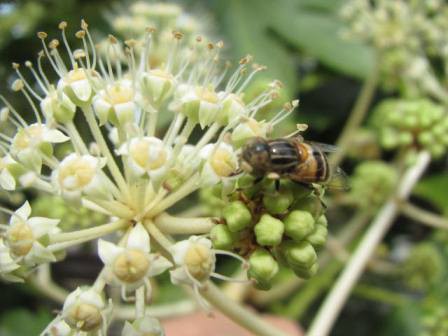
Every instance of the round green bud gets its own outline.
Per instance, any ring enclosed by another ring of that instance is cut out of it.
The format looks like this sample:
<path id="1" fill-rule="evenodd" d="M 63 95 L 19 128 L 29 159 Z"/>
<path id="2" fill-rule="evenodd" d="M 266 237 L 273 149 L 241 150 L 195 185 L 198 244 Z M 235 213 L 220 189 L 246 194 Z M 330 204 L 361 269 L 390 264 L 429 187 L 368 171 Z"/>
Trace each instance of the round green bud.
<path id="1" fill-rule="evenodd" d="M 317 225 L 321 225 L 325 227 L 329 226 L 328 225 L 328 222 L 326 217 L 327 216 L 323 215 L 319 217 L 316 222 Z"/>
<path id="2" fill-rule="evenodd" d="M 300 268 L 309 268 L 315 263 L 317 259 L 317 255 L 315 250 L 312 245 L 308 242 L 304 241 L 298 242 L 289 241 L 284 243 L 280 247 L 287 262 L 289 266 L 293 269 Z"/>
<path id="3" fill-rule="evenodd" d="M 428 146 L 428 148 L 431 154 L 434 158 L 439 158 L 445 153 L 446 149 L 444 145 L 436 143 L 432 144 L 433 145 Z"/>
<path id="4" fill-rule="evenodd" d="M 294 200 L 294 196 L 292 190 L 284 188 L 277 193 L 265 194 L 263 198 L 263 204 L 267 211 L 272 214 L 281 214 L 285 212 L 290 207 Z"/>
<path id="5" fill-rule="evenodd" d="M 323 246 L 325 243 L 327 238 L 328 232 L 327 228 L 325 226 L 321 225 L 316 225 L 315 229 L 306 239 L 308 242 L 312 244 L 315 248 L 319 248 Z"/>
<path id="6" fill-rule="evenodd" d="M 230 231 L 233 232 L 237 232 L 242 230 L 249 226 L 252 220 L 252 216 L 251 213 L 244 203 L 240 201 L 235 201 L 230 203 L 224 208 L 223 212 L 223 216 L 225 219 Z"/>
<path id="7" fill-rule="evenodd" d="M 213 246 L 218 249 L 229 250 L 232 248 L 233 244 L 235 241 L 235 234 L 230 231 L 227 225 L 223 224 L 218 224 L 211 229 L 210 233 L 210 237 L 213 243 Z"/>
<path id="8" fill-rule="evenodd" d="M 281 190 L 286 188 L 291 190 L 293 194 L 293 197 L 295 200 L 302 199 L 308 196 L 313 192 L 312 188 L 308 188 L 305 186 L 301 184 L 288 180 L 283 180 L 282 182 L 281 180 L 280 188 Z"/>
<path id="9" fill-rule="evenodd" d="M 418 140 L 422 145 L 426 146 L 432 144 L 435 140 L 433 135 L 432 132 L 428 131 L 423 131 L 425 132 L 421 132 L 418 136 Z"/>
<path id="10" fill-rule="evenodd" d="M 297 241 L 303 240 L 307 236 L 313 232 L 315 225 L 315 221 L 312 215 L 307 211 L 297 210 L 290 212 L 284 220 L 285 234 Z"/>
<path id="11" fill-rule="evenodd" d="M 49 157 L 51 157 L 53 154 L 53 147 L 51 143 L 46 142 L 42 142 L 39 146 L 39 150 L 45 155 Z"/>
<path id="12" fill-rule="evenodd" d="M 319 197 L 318 197 L 314 195 L 310 195 L 302 199 L 297 200 L 293 205 L 293 209 L 296 210 L 300 210 L 309 212 L 314 218 L 317 218 L 322 214 L 323 208 L 322 202 Z"/>
<path id="13" fill-rule="evenodd" d="M 399 142 L 401 146 L 407 146 L 413 143 L 413 137 L 411 133 L 409 132 L 401 132 L 399 135 Z"/>
<path id="14" fill-rule="evenodd" d="M 284 231 L 284 225 L 282 221 L 269 215 L 270 214 L 264 214 L 260 219 L 260 221 L 255 225 L 254 230 L 256 238 L 257 243 L 262 246 L 275 246 L 279 244 L 282 240 L 283 235 Z"/>
<path id="15" fill-rule="evenodd" d="M 271 286 L 271 281 L 277 273 L 279 269 L 278 264 L 271 254 L 267 250 L 259 248 L 253 252 L 249 259 L 249 267 L 248 274 L 250 278 L 255 280 L 257 284 L 257 288 L 268 290 Z"/>
<path id="16" fill-rule="evenodd" d="M 315 275 L 317 273 L 319 266 L 317 262 L 316 262 L 309 268 L 300 268 L 302 267 L 293 268 L 294 273 L 299 277 L 303 279 L 308 279 Z"/>
<path id="17" fill-rule="evenodd" d="M 239 178 L 237 182 L 238 189 L 239 188 L 244 189 L 253 187 L 254 185 L 255 177 L 249 174 L 245 174 Z"/>
<path id="18" fill-rule="evenodd" d="M 381 144 L 384 148 L 389 149 L 391 149 L 397 146 L 399 142 L 399 136 L 396 131 L 388 128 L 387 128 L 382 131 L 380 138 Z"/>
<path id="19" fill-rule="evenodd" d="M 418 124 L 418 120 L 416 115 L 407 115 L 403 118 L 402 122 L 403 126 L 407 127 L 408 128 L 413 128 L 417 126 Z"/>

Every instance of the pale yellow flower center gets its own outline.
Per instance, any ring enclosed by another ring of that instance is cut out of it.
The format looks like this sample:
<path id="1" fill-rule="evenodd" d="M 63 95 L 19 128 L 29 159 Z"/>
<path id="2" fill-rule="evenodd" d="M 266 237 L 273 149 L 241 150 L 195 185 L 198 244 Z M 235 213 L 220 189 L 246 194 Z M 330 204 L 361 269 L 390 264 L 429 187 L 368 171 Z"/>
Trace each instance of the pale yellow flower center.
<path id="1" fill-rule="evenodd" d="M 218 95 L 213 91 L 207 88 L 203 87 L 197 87 L 196 89 L 196 93 L 198 97 L 202 100 L 210 103 L 215 104 L 218 102 Z"/>
<path id="2" fill-rule="evenodd" d="M 113 271 L 117 278 L 122 281 L 126 283 L 133 283 L 140 280 L 144 277 L 148 270 L 150 263 L 146 255 L 142 251 L 138 250 L 128 250 L 119 255 L 115 260 L 113 264 Z"/>
<path id="3" fill-rule="evenodd" d="M 116 105 L 129 102 L 133 100 L 134 94 L 134 93 L 131 87 L 129 87 L 118 85 L 113 85 L 107 89 L 107 93 L 105 99 L 106 101 L 112 105 Z"/>
<path id="4" fill-rule="evenodd" d="M 87 332 L 92 331 L 98 328 L 102 324 L 102 320 L 101 311 L 95 306 L 91 304 L 85 303 L 81 303 L 74 305 L 68 313 L 65 318 L 66 323 L 72 327 L 72 328 Z"/>
<path id="5" fill-rule="evenodd" d="M 75 82 L 87 79 L 87 77 L 84 69 L 80 68 L 76 68 L 68 73 L 65 78 L 67 83 L 70 84 L 74 83 Z"/>
<path id="6" fill-rule="evenodd" d="M 160 69 L 154 69 L 150 71 L 149 70 L 149 74 L 153 76 L 158 77 L 164 80 L 171 81 L 174 79 L 173 75 L 167 72 Z"/>
<path id="7" fill-rule="evenodd" d="M 227 150 L 223 148 L 218 148 L 215 152 L 210 160 L 210 163 L 214 171 L 218 176 L 223 177 L 227 177 L 231 175 L 235 171 L 237 167 L 237 163 L 233 155 Z"/>
<path id="8" fill-rule="evenodd" d="M 9 243 L 11 250 L 15 256 L 24 256 L 28 254 L 32 248 L 35 239 L 32 230 L 26 222 L 21 221 L 14 224 L 9 229 L 7 233 L 7 239 Z"/>
<path id="9" fill-rule="evenodd" d="M 20 130 L 17 134 L 14 139 L 14 144 L 13 142 L 14 147 L 20 150 L 27 149 L 30 145 L 34 145 L 41 141 L 44 130 L 44 125 L 32 125 L 24 129 Z"/>
<path id="10" fill-rule="evenodd" d="M 212 251 L 204 245 L 198 244 L 193 244 L 188 250 L 185 256 L 184 262 L 189 272 L 193 277 L 199 281 L 203 281 L 207 279 L 212 271 L 214 261 L 213 260 Z"/>
<path id="11" fill-rule="evenodd" d="M 65 187 L 64 180 L 70 177 L 75 177 L 76 181 L 74 188 L 83 188 L 91 182 L 95 175 L 95 168 L 90 164 L 81 158 L 72 161 L 67 164 L 61 165 L 58 177 L 60 185 Z"/>
<path id="12" fill-rule="evenodd" d="M 159 168 L 163 166 L 167 159 L 167 153 L 161 145 L 152 143 L 143 140 L 132 144 L 130 151 L 130 155 L 137 164 L 141 167 L 146 170 L 154 170 Z M 153 153 L 151 156 L 151 151 Z"/>

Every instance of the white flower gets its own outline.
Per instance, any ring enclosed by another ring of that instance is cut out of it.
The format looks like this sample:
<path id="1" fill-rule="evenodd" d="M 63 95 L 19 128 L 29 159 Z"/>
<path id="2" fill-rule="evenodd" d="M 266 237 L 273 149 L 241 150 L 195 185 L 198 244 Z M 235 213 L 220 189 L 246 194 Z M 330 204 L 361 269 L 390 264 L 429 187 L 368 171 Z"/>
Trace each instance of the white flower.
<path id="1" fill-rule="evenodd" d="M 96 113 L 100 121 L 100 124 L 104 124 L 109 121 L 116 125 L 123 125 L 133 121 L 136 117 L 136 105 L 134 101 L 134 90 L 132 87 L 132 82 L 128 80 L 122 80 L 115 83 L 107 85 L 107 87 L 96 94 L 93 99 L 93 105 Z"/>
<path id="2" fill-rule="evenodd" d="M 67 324 L 74 330 L 85 332 L 90 332 L 98 330 L 101 328 L 105 330 L 107 323 L 107 314 L 111 312 L 111 303 L 107 305 L 101 294 L 92 288 L 78 288 L 75 291 L 69 294 L 65 300 L 62 311 L 62 317 Z"/>
<path id="3" fill-rule="evenodd" d="M 60 320 L 59 322 L 51 324 L 51 328 L 50 330 L 46 330 L 40 335 L 45 336 L 71 336 L 73 335 L 73 331 L 70 327 L 64 320 Z"/>
<path id="4" fill-rule="evenodd" d="M 10 155 L 5 155 L 4 157 L 0 157 L 0 187 L 6 190 L 10 191 L 15 190 L 16 186 L 16 182 L 14 177 L 9 170 L 9 167 L 11 167 L 11 165 L 15 165 L 18 163 L 12 159 Z"/>
<path id="5" fill-rule="evenodd" d="M 135 175 L 140 176 L 147 174 L 152 178 L 156 179 L 163 175 L 166 171 L 166 163 L 171 159 L 171 149 L 166 147 L 161 140 L 155 137 L 140 137 L 138 138 L 133 138 L 119 148 L 118 153 L 122 155 L 127 155 L 129 158 L 129 165 Z"/>
<path id="6" fill-rule="evenodd" d="M 172 284 L 186 284 L 198 287 L 201 287 L 203 283 L 209 279 L 215 268 L 216 257 L 213 249 L 212 248 L 212 243 L 209 239 L 197 236 L 191 236 L 189 239 L 178 242 L 172 246 L 170 252 L 172 255 L 177 269 L 170 271 Z"/>
<path id="7" fill-rule="evenodd" d="M 144 317 L 137 319 L 132 323 L 126 321 L 121 335 L 124 336 L 164 336 L 165 334 L 163 329 L 158 319 L 154 318 L 150 316 L 144 316 Z"/>
<path id="8" fill-rule="evenodd" d="M 92 98 L 94 93 L 91 81 L 98 80 L 99 75 L 95 71 L 82 68 L 75 68 L 67 73 L 65 76 L 60 79 L 57 86 L 59 91 L 63 91 L 73 103 L 78 106 L 84 106 L 89 103 Z"/>
<path id="9" fill-rule="evenodd" d="M 131 231 L 124 246 L 120 246 L 100 239 L 98 243 L 98 253 L 100 258 L 108 269 L 111 282 L 121 285 L 125 289 L 135 289 L 144 284 L 149 286 L 148 277 L 152 277 L 161 274 L 173 265 L 165 258 L 159 255 L 150 253 L 150 239 L 148 234 L 142 224 L 138 223 Z"/>
<path id="10" fill-rule="evenodd" d="M 25 264 L 30 265 L 38 264 L 44 262 L 55 261 L 54 255 L 49 251 L 45 247 L 39 240 L 45 236 L 59 232 L 59 228 L 57 226 L 60 220 L 41 217 L 29 217 L 31 213 L 31 208 L 27 200 L 10 218 L 9 226 L 5 234 L 7 244 L 10 249 L 11 255 L 18 261 L 23 260 Z"/>
<path id="11" fill-rule="evenodd" d="M 16 263 L 10 254 L 10 249 L 5 244 L 2 238 L 0 238 L 0 278 L 4 279 L 4 280 L 12 282 L 23 282 L 23 279 L 11 273 L 18 269 L 20 265 Z"/>
<path id="12" fill-rule="evenodd" d="M 19 160 L 20 162 L 36 171 L 40 171 L 42 163 L 42 155 L 51 156 L 52 154 L 52 150 L 51 143 L 62 143 L 70 139 L 60 131 L 55 129 L 48 128 L 45 124 L 36 123 L 30 125 L 25 128 L 19 129 L 13 139 L 11 147 L 11 154 Z"/>
<path id="13" fill-rule="evenodd" d="M 246 143 L 248 139 L 255 137 L 261 137 L 265 138 L 266 136 L 268 126 L 265 122 L 260 122 L 252 118 L 247 118 L 235 127 L 233 131 L 231 136 L 232 144 L 237 147 L 242 147 Z"/>
<path id="14" fill-rule="evenodd" d="M 224 143 L 220 143 L 216 149 L 214 144 L 208 144 L 201 149 L 199 156 L 206 161 L 202 170 L 202 182 L 206 185 L 212 185 L 224 180 L 232 175 L 238 169 L 238 159 L 231 145 Z"/>
<path id="15" fill-rule="evenodd" d="M 178 91 L 177 95 L 180 97 L 181 111 L 188 117 L 195 121 L 199 122 L 202 128 L 210 125 L 215 122 L 218 114 L 221 108 L 221 106 L 218 95 L 213 89 L 200 86 L 195 87 L 191 86 L 189 87 L 181 86 Z"/>
<path id="16" fill-rule="evenodd" d="M 43 113 L 46 118 L 48 123 L 53 123 L 53 120 L 62 123 L 67 122 L 72 120 L 75 114 L 76 110 L 76 105 L 62 92 L 52 89 L 45 98 L 41 101 L 40 106 Z"/>
<path id="17" fill-rule="evenodd" d="M 53 184 L 61 191 L 63 195 L 72 198 L 77 198 L 81 196 L 81 193 L 91 194 L 96 193 L 101 194 L 102 190 L 102 186 L 99 175 L 100 170 L 104 167 L 106 161 L 90 155 L 80 155 L 73 153 L 63 159 L 57 168 L 53 171 L 52 178 Z"/>
<path id="18" fill-rule="evenodd" d="M 222 110 L 218 113 L 217 117 L 217 121 L 222 125 L 226 125 L 230 123 L 235 121 L 236 118 L 246 115 L 246 108 L 244 103 L 241 98 L 237 95 L 233 93 L 229 94 L 225 92 L 219 92 L 218 97 L 222 102 Z"/>
<path id="19" fill-rule="evenodd" d="M 143 96 L 148 98 L 155 103 L 158 104 L 168 97 L 172 93 L 175 82 L 174 77 L 172 74 L 160 69 L 154 69 L 141 74 L 141 85 L 143 92 Z"/>

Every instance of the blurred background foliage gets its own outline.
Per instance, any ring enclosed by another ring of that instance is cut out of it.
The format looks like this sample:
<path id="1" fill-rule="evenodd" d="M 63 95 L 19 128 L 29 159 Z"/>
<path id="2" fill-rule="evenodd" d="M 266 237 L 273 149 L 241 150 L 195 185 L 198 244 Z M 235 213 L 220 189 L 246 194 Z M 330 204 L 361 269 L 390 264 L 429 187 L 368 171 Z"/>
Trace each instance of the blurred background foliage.
<path id="1" fill-rule="evenodd" d="M 293 122 L 309 123 L 310 127 L 306 134 L 308 138 L 327 143 L 335 143 L 363 82 L 374 69 L 375 53 L 372 47 L 343 37 L 344 23 L 339 13 L 344 0 L 188 0 L 180 2 L 182 6 L 208 25 L 217 40 L 224 39 L 226 58 L 238 59 L 247 53 L 254 55 L 256 61 L 269 67 L 252 87 L 254 92 L 272 78 L 280 79 L 285 85 L 284 98 L 300 97 L 300 106 Z M 447 281 L 448 237 L 447 232 L 430 230 L 408 217 L 400 217 L 378 255 L 379 259 L 395 265 L 392 270 L 367 272 L 353 294 L 332 335 L 448 335 L 448 285 Z M 53 35 L 57 34 L 57 24 L 64 19 L 73 25 L 68 28 L 74 33 L 81 18 L 87 19 L 96 35 L 106 36 L 111 30 L 106 16 L 124 9 L 132 1 L 114 2 L 104 0 L 18 0 L 0 2 L 0 89 L 21 112 L 26 106 L 22 99 L 10 94 L 9 85 L 14 77 L 10 66 L 12 62 L 21 62 L 34 59 L 40 49 L 40 42 L 35 36 L 35 31 L 46 31 Z M 0 335 L 36 335 L 51 318 L 50 309 L 55 307 L 35 292 L 19 285 L 0 285 Z M 341 265 L 338 261 L 321 268 L 319 275 L 287 298 L 257 304 L 264 310 L 279 313 L 298 320 L 306 327 L 317 310 L 318 302 L 329 288 Z M 427 209 L 448 215 L 448 177 L 445 160 L 441 160 L 432 167 L 429 175 L 417 186 L 413 201 Z M 374 134 L 367 129 L 357 135 L 349 154 L 351 159 L 343 166 L 348 173 L 369 175 L 368 166 L 361 173 L 354 168 L 361 159 L 381 160 L 389 156 L 378 151 Z M 77 251 L 62 268 L 55 267 L 56 280 L 65 285 L 64 280 L 79 276 L 79 268 L 83 269 L 82 276 L 95 275 L 99 266 L 90 251 Z M 336 230 L 351 218 L 345 211 L 332 214 L 330 206 L 330 231 Z M 41 209 L 57 207 L 53 200 L 39 200 Z M 376 93 L 375 102 L 395 93 L 381 91 Z M 74 214 L 64 214 L 73 223 Z M 355 189 L 359 192 L 363 188 L 358 183 Z M 20 202 L 9 197 L 8 202 Z M 167 293 L 167 297 L 173 298 L 173 293 Z"/>

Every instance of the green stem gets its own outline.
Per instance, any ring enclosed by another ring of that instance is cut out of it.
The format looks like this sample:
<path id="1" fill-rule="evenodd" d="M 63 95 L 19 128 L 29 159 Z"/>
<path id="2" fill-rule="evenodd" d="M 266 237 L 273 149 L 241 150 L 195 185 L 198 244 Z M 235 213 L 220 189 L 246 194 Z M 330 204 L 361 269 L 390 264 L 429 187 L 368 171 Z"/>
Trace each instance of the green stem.
<path id="1" fill-rule="evenodd" d="M 83 108 L 84 114 L 90 129 L 94 138 L 100 149 L 102 154 L 105 156 L 109 170 L 120 189 L 125 195 L 129 196 L 128 186 L 118 166 L 117 165 L 113 156 L 96 121 L 94 114 L 90 106 Z"/>
<path id="2" fill-rule="evenodd" d="M 448 219 L 442 217 L 420 208 L 408 202 L 407 203 L 403 203 L 400 207 L 401 212 L 408 217 L 417 220 L 426 225 L 433 227 L 448 230 Z"/>
<path id="3" fill-rule="evenodd" d="M 407 303 L 410 303 L 408 298 L 403 295 L 380 288 L 376 286 L 362 284 L 358 284 L 353 290 L 353 293 L 363 298 L 395 306 L 400 306 Z"/>
<path id="4" fill-rule="evenodd" d="M 337 142 L 338 150 L 330 158 L 331 163 L 335 166 L 338 166 L 344 158 L 351 143 L 352 138 L 364 119 L 367 113 L 378 83 L 379 77 L 379 60 L 377 60 L 372 71 L 362 86 L 361 91 L 355 103 L 348 119 L 341 133 Z"/>
<path id="5" fill-rule="evenodd" d="M 212 229 L 215 224 L 212 218 L 208 217 L 198 218 L 189 218 L 175 217 L 170 215 L 166 213 L 162 213 L 162 214 L 155 218 L 154 222 L 161 231 L 168 234 L 203 234 L 208 233 Z"/>
<path id="6" fill-rule="evenodd" d="M 406 200 L 409 196 L 414 186 L 418 181 L 430 162 L 430 155 L 426 152 L 421 152 L 418 156 L 416 163 L 407 170 L 399 183 L 396 196 L 390 198 L 380 211 L 363 237 L 354 253 L 319 310 L 309 329 L 308 336 L 327 336 L 330 332 L 352 289 L 355 285 L 377 247 L 399 213 L 399 202 Z"/>
<path id="7" fill-rule="evenodd" d="M 119 220 L 114 222 L 113 222 L 90 228 L 82 230 L 70 232 L 54 234 L 49 237 L 51 244 L 69 241 L 73 240 L 86 239 L 84 238 L 94 239 L 116 231 L 124 228 L 130 223 L 125 220 Z"/>

